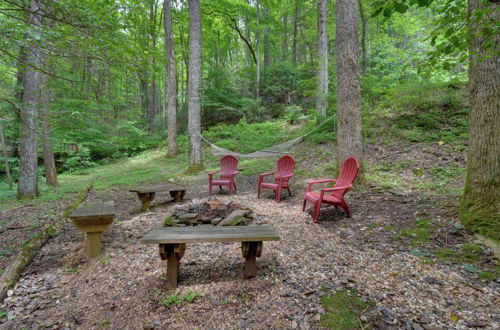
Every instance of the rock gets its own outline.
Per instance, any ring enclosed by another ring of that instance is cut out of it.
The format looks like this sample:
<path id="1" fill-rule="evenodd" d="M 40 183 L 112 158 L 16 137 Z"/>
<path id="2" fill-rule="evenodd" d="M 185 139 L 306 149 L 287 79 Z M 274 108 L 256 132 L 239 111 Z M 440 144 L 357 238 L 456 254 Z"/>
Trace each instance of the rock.
<path id="1" fill-rule="evenodd" d="M 219 217 L 215 218 L 214 218 L 209 222 L 213 225 L 216 225 L 223 219 Z"/>
<path id="2" fill-rule="evenodd" d="M 396 188 L 392 188 L 388 190 L 388 192 L 394 195 L 399 196 L 403 196 L 407 195 L 401 190 Z"/>
<path id="3" fill-rule="evenodd" d="M 416 323 L 412 323 L 412 330 L 424 330 L 424 328 L 420 325 Z"/>
<path id="4" fill-rule="evenodd" d="M 431 322 L 430 316 L 426 313 L 424 313 L 426 312 L 422 313 L 420 317 L 418 322 L 424 324 L 432 323 Z"/>
<path id="5" fill-rule="evenodd" d="M 186 220 L 195 219 L 198 215 L 198 213 L 185 213 L 183 214 L 182 214 L 178 216 L 177 217 L 178 220 Z"/>
<path id="6" fill-rule="evenodd" d="M 14 292 L 12 291 L 14 290 L 8 290 L 7 292 L 7 296 L 10 297 L 12 296 Z"/>
<path id="7" fill-rule="evenodd" d="M 205 207 L 210 209 L 213 210 L 223 210 L 227 207 L 221 201 L 217 200 L 211 200 L 213 201 L 208 201 L 205 203 Z"/>
<path id="8" fill-rule="evenodd" d="M 292 320 L 291 326 L 294 330 L 295 329 L 298 327 L 298 323 L 294 320 L 293 322 Z"/>
<path id="9" fill-rule="evenodd" d="M 436 284 L 441 286 L 444 285 L 444 281 L 443 283 L 441 280 L 428 276 L 427 275 L 424 279 L 425 282 L 431 284 Z"/>
<path id="10" fill-rule="evenodd" d="M 249 214 L 250 214 L 250 211 L 248 210 L 237 209 L 237 210 L 232 211 L 228 216 L 218 223 L 218 226 L 230 226 L 241 225 L 245 225 L 248 223 L 248 219 L 244 217 Z"/>
<path id="11" fill-rule="evenodd" d="M 422 327 L 426 330 L 442 330 L 442 328 L 429 324 L 422 324 Z"/>

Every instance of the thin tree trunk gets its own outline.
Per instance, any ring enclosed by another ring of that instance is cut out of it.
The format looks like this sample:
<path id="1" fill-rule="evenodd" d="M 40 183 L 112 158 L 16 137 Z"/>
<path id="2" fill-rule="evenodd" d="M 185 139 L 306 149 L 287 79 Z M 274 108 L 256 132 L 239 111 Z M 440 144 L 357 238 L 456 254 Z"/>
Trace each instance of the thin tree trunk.
<path id="1" fill-rule="evenodd" d="M 256 68 L 256 98 L 258 99 L 260 96 L 260 69 L 261 65 L 260 56 L 260 28 L 259 24 L 260 14 L 260 1 L 258 0 L 256 2 L 256 26 L 257 24 L 256 31 L 256 54 L 257 59 Z"/>
<path id="2" fill-rule="evenodd" d="M 319 0 L 318 3 L 318 64 L 317 87 L 316 108 L 321 118 L 325 118 L 326 116 L 328 85 L 328 54 L 327 25 L 327 0 Z"/>
<path id="3" fill-rule="evenodd" d="M 498 2 L 492 2 L 477 0 L 469 0 L 469 28 L 471 37 L 469 75 L 469 98 L 470 102 L 469 121 L 469 136 L 465 188 L 460 203 L 460 216 L 463 223 L 469 230 L 498 239 L 498 230 L 500 222 L 500 136 L 499 132 L 500 122 L 500 59 L 498 53 L 498 46 L 500 42 L 500 37 L 498 33 L 491 36 L 489 41 L 481 32 L 481 28 L 489 24 L 500 21 L 500 6 Z M 492 11 L 482 17 L 480 21 L 472 15 L 475 10 Z M 494 46 L 487 51 L 484 46 L 486 42 L 491 42 Z"/>
<path id="4" fill-rule="evenodd" d="M 264 67 L 270 66 L 271 64 L 270 46 L 269 39 L 269 29 L 267 26 L 264 31 Z M 269 17 L 269 10 L 267 7 L 263 7 L 263 12 L 265 20 L 267 21 Z"/>
<path id="5" fill-rule="evenodd" d="M 367 63 L 367 51 L 366 42 L 367 28 L 368 20 L 364 14 L 363 3 L 362 5 L 362 0 L 358 0 L 359 12 L 362 30 L 361 31 L 361 40 L 362 62 L 362 75 L 364 76 L 366 75 Z"/>
<path id="6" fill-rule="evenodd" d="M 52 137 L 50 121 L 50 101 L 49 78 L 46 74 L 43 78 L 40 94 L 41 125 L 42 127 L 42 136 L 44 155 L 44 164 L 46 184 L 49 186 L 59 186 L 57 175 L 53 150 L 52 145 Z M 45 67 L 49 73 L 50 70 L 46 64 L 45 66 Z M 45 59 L 45 64 L 49 62 Z"/>
<path id="7" fill-rule="evenodd" d="M 168 154 L 170 156 L 177 154 L 177 146 L 176 142 L 177 134 L 177 125 L 176 120 L 177 110 L 177 73 L 175 53 L 173 40 L 173 36 L 171 14 L 171 0 L 164 0 L 164 20 L 165 42 L 165 51 L 167 66 L 168 85 L 167 98 L 167 122 L 168 134 L 167 138 Z"/>
<path id="8" fill-rule="evenodd" d="M 0 143 L 2 146 L 5 170 L 6 170 L 7 180 L 9 185 L 9 189 L 13 190 L 13 184 L 9 166 L 8 161 L 8 157 L 7 148 L 4 135 L 3 130 L 2 120 L 0 120 Z"/>
<path id="9" fill-rule="evenodd" d="M 188 123 L 190 139 L 190 171 L 197 171 L 203 169 L 202 161 L 201 138 L 201 116 L 200 93 L 201 74 L 202 46 L 201 24 L 200 7 L 200 0 L 188 0 L 189 12 L 189 52 L 188 93 Z"/>
<path id="10" fill-rule="evenodd" d="M 359 62 L 357 1 L 347 0 L 337 0 L 336 7 L 336 41 L 337 85 L 337 111 L 338 133 L 337 131 L 338 152 L 337 159 L 339 164 L 350 156 L 356 157 L 361 164 L 362 160 L 361 108 L 360 84 L 359 79 Z M 363 174 L 361 172 L 357 178 L 364 180 Z"/>
<path id="11" fill-rule="evenodd" d="M 292 55 L 292 60 L 295 65 L 297 64 L 298 58 L 297 60 L 298 54 L 297 56 L 298 38 L 298 29 L 299 11 L 300 1 L 302 0 L 296 0 L 295 3 L 294 21 L 293 34 Z M 325 2 L 325 7 L 326 5 L 326 0 Z"/>
<path id="12" fill-rule="evenodd" d="M 282 61 L 286 62 L 287 60 L 288 62 L 288 16 L 289 15 L 285 14 L 283 16 L 283 30 L 284 32 L 283 37 L 283 41 L 282 48 L 283 46 L 282 53 Z"/>
<path id="13" fill-rule="evenodd" d="M 39 196 L 37 180 L 37 167 L 38 163 L 37 156 L 38 147 L 37 134 L 37 126 L 39 107 L 39 102 L 40 88 L 42 80 L 42 73 L 33 67 L 40 68 L 42 63 L 41 56 L 40 42 L 41 38 L 39 30 L 42 26 L 42 17 L 38 13 L 43 10 L 42 0 L 31 0 L 29 17 L 30 21 L 33 26 L 33 33 L 39 35 L 38 38 L 34 36 L 27 50 L 27 65 L 24 80 L 24 85 L 23 104 L 21 116 L 22 121 L 20 142 L 20 172 L 18 184 L 18 199 L 33 198 Z"/>

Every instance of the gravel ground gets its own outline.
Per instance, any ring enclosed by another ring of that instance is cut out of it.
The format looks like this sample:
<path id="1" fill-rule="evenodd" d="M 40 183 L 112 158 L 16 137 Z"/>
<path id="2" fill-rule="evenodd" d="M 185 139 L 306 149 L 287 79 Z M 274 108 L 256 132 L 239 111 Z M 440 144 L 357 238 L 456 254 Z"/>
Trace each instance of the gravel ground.
<path id="1" fill-rule="evenodd" d="M 257 200 L 254 191 L 244 185 L 237 196 L 218 195 L 220 201 L 232 201 L 253 207 L 256 216 L 252 225 L 269 224 L 280 233 L 281 241 L 265 242 L 262 257 L 257 260 L 257 278 L 243 280 L 243 260 L 239 243 L 188 244 L 181 266 L 181 281 L 176 293 L 196 292 L 204 295 L 190 303 L 166 307 L 161 302 L 174 292 L 166 292 L 166 262 L 159 259 L 158 246 L 139 244 L 139 238 L 150 229 L 162 226 L 163 221 L 177 204 L 168 203 L 165 195 L 158 196 L 151 211 L 137 213 L 139 203 L 133 194 L 122 191 L 90 196 L 90 200 L 114 197 L 118 216 L 104 236 L 104 248 L 101 256 L 89 261 L 82 257 L 83 235 L 68 223 L 61 234 L 44 247 L 26 270 L 1 307 L 8 315 L 0 324 L 1 329 L 11 329 L 47 327 L 54 329 L 154 329 L 209 329 L 321 328 L 319 320 L 324 311 L 319 300 L 324 287 L 332 291 L 353 287 L 366 298 L 376 302 L 376 307 L 366 315 L 378 315 L 374 327 L 385 329 L 465 329 L 478 327 L 500 329 L 499 283 L 475 281 L 454 265 L 425 265 L 420 258 L 409 254 L 407 249 L 377 239 L 377 230 L 368 240 L 360 241 L 360 233 L 370 231 L 369 223 L 390 221 L 385 209 L 367 216 L 355 193 L 350 196 L 354 217 L 348 218 L 334 208 L 322 213 L 319 224 L 312 224 L 310 214 L 301 211 L 301 194 L 276 204 L 270 193 Z M 206 187 L 202 186 L 185 203 L 202 202 Z M 411 204 L 401 204 L 401 210 L 408 208 Z M 374 200 L 367 198 L 374 210 Z"/>

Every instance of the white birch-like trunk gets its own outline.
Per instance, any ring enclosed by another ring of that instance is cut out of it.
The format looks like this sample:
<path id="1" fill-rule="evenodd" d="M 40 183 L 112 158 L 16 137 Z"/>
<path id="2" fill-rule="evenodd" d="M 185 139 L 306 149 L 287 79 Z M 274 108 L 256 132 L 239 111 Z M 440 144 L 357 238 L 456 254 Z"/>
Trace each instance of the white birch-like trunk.
<path id="1" fill-rule="evenodd" d="M 317 85 L 316 108 L 321 118 L 326 118 L 327 97 L 328 89 L 328 43 L 326 30 L 327 28 L 327 0 L 318 0 L 318 45 L 317 43 L 318 51 L 318 64 Z"/>
<path id="2" fill-rule="evenodd" d="M 171 0 L 164 0 L 164 21 L 165 43 L 165 53 L 167 64 L 167 83 L 168 87 L 167 94 L 167 116 L 166 114 L 168 134 L 167 138 L 168 155 L 173 157 L 177 152 L 177 146 L 176 142 L 177 134 L 177 125 L 176 121 L 177 107 L 177 74 L 175 53 L 173 40 L 173 36 L 171 14 Z"/>
<path id="3" fill-rule="evenodd" d="M 198 170 L 202 168 L 201 132 L 201 116 L 200 93 L 201 74 L 202 44 L 201 26 L 200 5 L 200 0 L 188 0 L 189 12 L 189 45 L 188 90 L 188 125 L 190 140 L 190 169 L 194 171 Z"/>

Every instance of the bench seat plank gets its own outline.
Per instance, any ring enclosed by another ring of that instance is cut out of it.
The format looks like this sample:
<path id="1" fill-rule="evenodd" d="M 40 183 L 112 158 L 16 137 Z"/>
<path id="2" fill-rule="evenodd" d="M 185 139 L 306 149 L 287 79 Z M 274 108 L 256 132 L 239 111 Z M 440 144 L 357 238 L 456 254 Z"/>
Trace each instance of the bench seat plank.
<path id="1" fill-rule="evenodd" d="M 179 186 L 171 185 L 157 185 L 159 186 L 143 187 L 128 190 L 131 192 L 142 193 L 160 192 L 171 191 L 177 191 L 188 190 L 186 189 L 188 188 Z"/>
<path id="2" fill-rule="evenodd" d="M 202 227 L 179 227 L 181 228 L 170 227 L 156 228 L 149 232 L 141 239 L 141 243 L 164 244 L 194 243 L 197 242 L 247 242 L 270 241 L 280 240 L 279 234 L 271 227 L 267 226 L 256 226 L 214 227 L 204 226 Z"/>
<path id="3" fill-rule="evenodd" d="M 72 213 L 69 217 L 73 219 L 78 219 L 97 218 L 102 217 L 104 218 L 109 217 L 113 217 L 115 214 L 114 205 L 114 201 L 107 201 L 103 202 L 87 202 L 83 204 L 74 211 Z"/>

